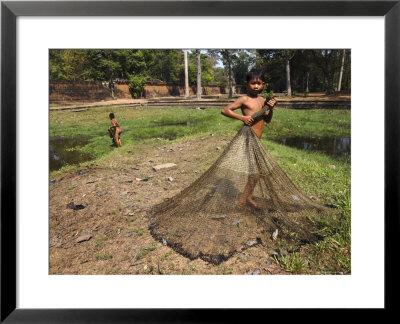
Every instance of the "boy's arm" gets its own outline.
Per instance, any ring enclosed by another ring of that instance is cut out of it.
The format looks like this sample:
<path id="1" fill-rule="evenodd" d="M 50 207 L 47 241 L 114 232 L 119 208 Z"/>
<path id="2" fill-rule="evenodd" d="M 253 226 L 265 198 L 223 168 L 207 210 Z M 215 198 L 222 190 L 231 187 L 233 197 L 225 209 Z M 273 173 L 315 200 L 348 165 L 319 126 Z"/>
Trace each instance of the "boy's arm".
<path id="1" fill-rule="evenodd" d="M 251 116 L 246 116 L 240 115 L 232 111 L 234 110 L 242 107 L 244 103 L 244 97 L 240 97 L 234 102 L 230 104 L 229 104 L 222 109 L 221 114 L 228 117 L 237 119 L 243 121 L 246 125 L 251 125 L 254 120 Z"/>
<path id="2" fill-rule="evenodd" d="M 265 112 L 265 114 L 264 119 L 265 123 L 270 123 L 271 120 L 273 115 L 273 109 L 275 105 L 276 101 L 275 99 L 270 99 L 266 104 L 271 108 Z"/>
<path id="3" fill-rule="evenodd" d="M 273 106 L 271 109 L 267 111 L 264 117 L 265 124 L 266 123 L 270 123 L 273 115 Z"/>

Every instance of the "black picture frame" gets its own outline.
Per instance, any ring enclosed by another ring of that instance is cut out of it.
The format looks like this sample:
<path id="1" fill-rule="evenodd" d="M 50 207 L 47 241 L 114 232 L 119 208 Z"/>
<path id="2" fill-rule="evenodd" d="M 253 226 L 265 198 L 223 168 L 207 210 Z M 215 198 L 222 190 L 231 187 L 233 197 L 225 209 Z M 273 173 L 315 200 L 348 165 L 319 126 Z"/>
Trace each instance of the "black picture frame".
<path id="1" fill-rule="evenodd" d="M 106 323 L 181 322 L 236 322 L 238 313 L 251 312 L 252 317 L 265 315 L 263 310 L 242 310 L 214 309 L 211 314 L 202 310 L 172 309 L 16 309 L 17 294 L 16 289 L 16 203 L 16 146 L 9 143 L 10 138 L 14 138 L 17 133 L 16 116 L 16 20 L 18 16 L 385 16 L 385 98 L 373 98 L 380 102 L 385 101 L 385 178 L 385 310 L 392 310 L 396 307 L 395 292 L 398 282 L 393 263 L 397 256 L 396 245 L 392 240 L 399 237 L 399 161 L 400 149 L 399 145 L 400 55 L 400 0 L 390 1 L 261 1 L 116 1 L 2 1 L 1 6 L 1 243 L 1 314 L 0 321 L 6 323 L 82 323 L 97 322 Z"/>

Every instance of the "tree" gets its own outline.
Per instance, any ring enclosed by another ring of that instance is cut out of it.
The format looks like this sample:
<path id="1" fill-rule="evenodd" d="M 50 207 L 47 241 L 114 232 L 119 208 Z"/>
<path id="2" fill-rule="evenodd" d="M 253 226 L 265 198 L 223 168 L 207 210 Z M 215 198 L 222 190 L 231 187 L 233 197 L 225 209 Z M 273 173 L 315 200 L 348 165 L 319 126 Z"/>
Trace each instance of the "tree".
<path id="1" fill-rule="evenodd" d="M 49 76 L 50 80 L 58 80 L 62 79 L 63 70 L 62 63 L 63 65 L 61 54 L 62 54 L 61 50 L 50 50 L 49 53 Z"/>
<path id="2" fill-rule="evenodd" d="M 145 58 L 147 65 L 147 70 L 148 74 L 151 78 L 161 80 L 167 82 L 177 82 L 180 78 L 180 71 L 183 64 L 183 56 L 180 50 L 173 49 L 175 50 L 144 50 Z"/>
<path id="3" fill-rule="evenodd" d="M 201 72 L 201 83 L 208 83 L 214 81 L 214 69 L 209 56 L 201 51 L 200 50 Z M 197 51 L 188 52 L 188 66 L 189 82 L 197 84 L 197 70 L 198 72 L 197 66 L 198 62 L 197 61 Z"/>
<path id="4" fill-rule="evenodd" d="M 292 50 L 284 50 L 283 49 L 282 54 L 285 60 L 286 78 L 286 86 L 287 94 L 288 96 L 292 96 L 291 80 L 290 73 L 290 62 L 291 60 L 294 56 L 296 52 Z"/>
<path id="5" fill-rule="evenodd" d="M 188 55 L 187 50 L 184 50 L 184 60 L 185 78 L 185 98 L 188 98 L 189 96 L 189 84 L 188 67 Z"/>
<path id="6" fill-rule="evenodd" d="M 120 59 L 122 70 L 121 78 L 126 78 L 128 76 L 134 74 L 143 76 L 148 74 L 147 69 L 147 64 L 143 50 L 121 50 L 120 55 Z"/>
<path id="7" fill-rule="evenodd" d="M 200 100 L 201 98 L 201 56 L 200 49 L 198 49 L 196 50 L 197 60 L 197 99 Z"/>
<path id="8" fill-rule="evenodd" d="M 326 49 L 322 50 L 316 50 L 312 51 L 315 63 L 323 73 L 325 86 L 325 90 L 327 94 L 333 93 L 335 88 L 334 85 L 335 74 L 339 69 L 340 63 L 340 50 L 335 50 Z"/>
<path id="9" fill-rule="evenodd" d="M 290 63 L 294 56 L 296 52 L 295 50 L 257 50 L 257 58 L 256 65 L 260 67 L 264 72 L 264 76 L 265 82 L 267 82 L 271 90 L 278 90 L 280 91 L 284 89 L 287 91 L 287 95 L 291 96 L 292 85 L 291 84 L 291 65 Z"/>
<path id="10" fill-rule="evenodd" d="M 229 98 L 233 98 L 234 88 L 235 84 L 236 84 L 233 72 L 233 68 L 236 62 L 237 62 L 238 54 L 242 50 L 227 49 L 224 49 L 220 50 L 208 50 L 208 52 L 211 56 L 215 57 L 219 57 L 222 61 L 225 67 L 227 74 L 228 78 Z"/>
<path id="11" fill-rule="evenodd" d="M 228 87 L 228 78 L 226 73 L 225 72 L 224 68 L 220 67 L 214 67 L 214 79 L 217 84 L 223 89 L 229 88 Z"/>
<path id="12" fill-rule="evenodd" d="M 233 61 L 235 57 L 235 53 L 234 50 L 224 49 L 226 50 L 220 50 L 221 55 L 228 72 L 228 82 L 229 92 L 228 97 L 231 98 L 233 97 L 233 86 L 235 81 L 233 76 L 232 69 Z"/>
<path id="13" fill-rule="evenodd" d="M 121 65 L 119 61 L 120 56 L 120 52 L 116 50 L 112 50 L 106 49 L 108 50 L 101 50 L 96 53 L 100 57 L 98 65 L 99 70 L 103 73 L 105 80 L 107 80 L 108 86 L 111 92 L 112 98 L 115 98 L 114 87 L 115 80 L 118 76 L 122 69 Z"/>
<path id="14" fill-rule="evenodd" d="M 234 64 L 232 68 L 234 79 L 237 83 L 242 84 L 245 82 L 247 73 L 255 66 L 255 61 L 256 57 L 255 52 L 254 50 L 238 50 L 236 54 L 237 55 L 234 60 Z"/>
<path id="15" fill-rule="evenodd" d="M 345 58 L 345 54 L 346 50 L 344 49 L 343 48 L 342 60 L 339 76 L 338 86 L 337 87 L 337 91 L 340 92 L 341 90 L 341 86 L 343 74 Z"/>
<path id="16" fill-rule="evenodd" d="M 324 91 L 329 94 L 336 89 L 341 65 L 343 50 L 256 50 L 257 54 L 256 61 L 257 66 L 264 71 L 264 77 L 269 89 L 274 91 L 279 92 L 285 89 L 290 96 L 290 91 L 301 91 L 305 92 L 312 91 Z M 347 51 L 343 69 L 342 88 L 350 89 L 350 57 L 351 53 Z"/>
<path id="17" fill-rule="evenodd" d="M 86 56 L 87 50 L 78 50 L 69 49 L 65 50 L 50 50 L 50 79 L 66 80 L 71 81 L 84 80 L 87 78 L 87 74 L 86 67 L 87 63 Z"/>
<path id="18" fill-rule="evenodd" d="M 136 98 L 140 97 L 142 91 L 147 81 L 147 77 L 138 74 L 134 74 L 129 76 L 129 87 L 132 94 L 134 98 Z"/>
<path id="19" fill-rule="evenodd" d="M 235 80 L 242 82 L 245 78 L 246 73 L 254 66 L 264 71 L 264 78 L 267 85 L 267 91 L 281 92 L 285 90 L 290 94 L 294 91 L 304 92 L 313 91 L 324 91 L 328 93 L 341 90 L 349 90 L 351 86 L 351 51 L 341 49 L 337 50 L 323 49 L 301 50 L 243 50 L 225 49 L 200 51 L 200 66 L 198 70 L 198 50 L 187 50 L 187 68 L 185 68 L 185 50 L 116 49 L 118 50 L 100 49 L 83 50 L 79 49 L 56 49 L 49 51 L 49 74 L 50 80 L 87 81 L 107 81 L 113 96 L 114 92 L 113 84 L 117 78 L 129 79 L 136 75 L 136 81 L 151 78 L 169 82 L 183 82 L 188 89 L 187 83 L 206 84 L 213 81 L 217 82 L 224 89 L 228 88 L 230 97 L 234 94 Z M 201 72 L 201 80 L 197 82 L 198 72 Z M 223 68 L 220 63 L 222 60 Z"/>

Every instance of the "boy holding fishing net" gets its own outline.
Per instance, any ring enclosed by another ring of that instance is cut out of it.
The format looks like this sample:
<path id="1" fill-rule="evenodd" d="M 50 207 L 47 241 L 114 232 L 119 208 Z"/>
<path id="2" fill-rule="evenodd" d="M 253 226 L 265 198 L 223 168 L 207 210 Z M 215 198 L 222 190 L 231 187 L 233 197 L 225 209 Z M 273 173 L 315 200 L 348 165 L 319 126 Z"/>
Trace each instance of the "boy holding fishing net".
<path id="1" fill-rule="evenodd" d="M 152 207 L 148 212 L 150 230 L 153 237 L 191 259 L 199 258 L 217 265 L 245 248 L 258 244 L 271 248 L 277 244 L 291 252 L 303 244 L 317 240 L 320 228 L 316 220 L 334 213 L 317 201 L 313 201 L 308 195 L 296 186 L 274 160 L 260 140 L 264 127 L 264 122 L 270 123 L 276 101 L 273 97 L 265 99 L 258 95 L 263 90 L 262 72 L 252 70 L 247 77 L 247 95 L 241 97 L 231 104 L 227 105 L 222 111 L 223 115 L 243 121 L 243 125 L 216 161 L 194 182 L 176 195 Z M 241 108 L 243 115 L 236 114 L 233 110 Z"/>
<path id="2" fill-rule="evenodd" d="M 262 79 L 262 72 L 259 70 L 252 70 L 247 75 L 246 79 L 247 95 L 240 97 L 234 102 L 226 106 L 221 112 L 223 115 L 240 120 L 246 125 L 250 126 L 259 139 L 260 138 L 264 128 L 264 120 L 267 124 L 271 121 L 273 113 L 273 109 L 276 103 L 276 99 L 269 97 L 266 99 L 258 95 L 264 89 L 264 83 Z M 255 208 L 259 208 L 258 204 L 252 199 L 252 195 L 257 182 L 257 176 L 253 175 L 249 175 L 248 181 L 243 191 L 242 195 L 236 203 L 237 208 L 242 208 L 247 204 Z M 261 110 L 266 105 L 268 106 L 263 115 L 256 119 L 252 117 L 253 114 Z M 235 113 L 234 110 L 241 108 L 243 115 Z"/>

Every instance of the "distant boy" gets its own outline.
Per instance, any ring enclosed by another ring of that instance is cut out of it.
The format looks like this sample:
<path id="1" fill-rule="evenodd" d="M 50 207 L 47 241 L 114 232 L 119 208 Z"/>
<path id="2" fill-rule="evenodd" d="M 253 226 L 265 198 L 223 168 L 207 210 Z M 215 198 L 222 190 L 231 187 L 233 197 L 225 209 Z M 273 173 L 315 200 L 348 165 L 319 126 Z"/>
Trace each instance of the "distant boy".
<path id="1" fill-rule="evenodd" d="M 122 131 L 117 120 L 116 121 L 114 113 L 110 113 L 109 116 L 112 126 L 108 128 L 108 132 L 115 142 L 118 148 L 122 146 L 122 143 L 120 137 L 120 133 L 121 135 Z"/>
<path id="2" fill-rule="evenodd" d="M 267 124 L 271 121 L 273 113 L 273 109 L 276 103 L 275 98 L 268 100 L 258 94 L 263 90 L 264 84 L 262 77 L 262 71 L 254 69 L 249 72 L 246 77 L 246 81 L 247 95 L 240 97 L 234 102 L 226 106 L 221 112 L 225 116 L 243 121 L 244 124 L 251 126 L 255 134 L 260 138 L 264 128 L 264 120 Z M 258 204 L 251 198 L 258 179 L 258 176 L 250 175 L 242 195 L 236 203 L 237 207 L 242 208 L 247 204 L 255 208 L 259 208 Z M 265 111 L 264 118 L 255 122 L 251 115 L 262 109 L 266 103 L 271 109 Z M 234 110 L 240 108 L 241 108 L 243 115 L 235 113 Z"/>

